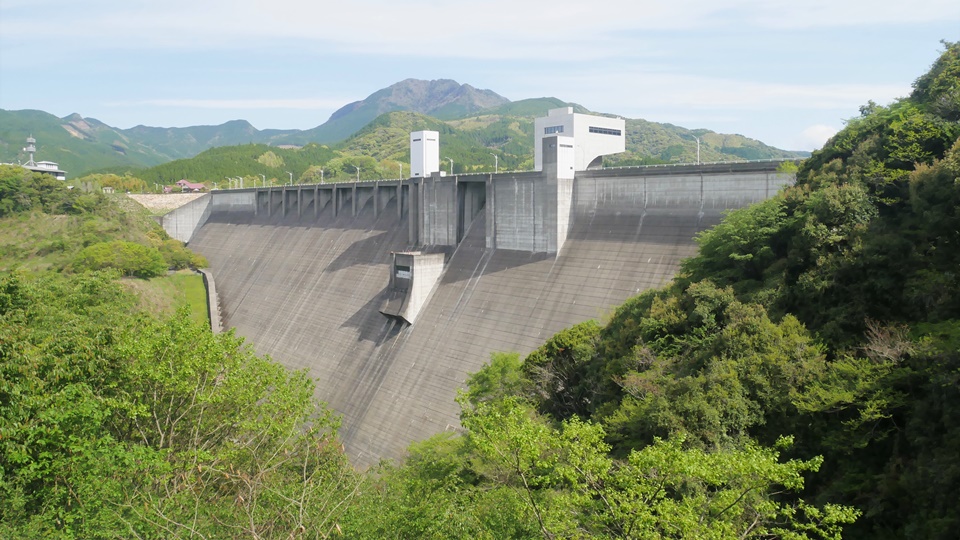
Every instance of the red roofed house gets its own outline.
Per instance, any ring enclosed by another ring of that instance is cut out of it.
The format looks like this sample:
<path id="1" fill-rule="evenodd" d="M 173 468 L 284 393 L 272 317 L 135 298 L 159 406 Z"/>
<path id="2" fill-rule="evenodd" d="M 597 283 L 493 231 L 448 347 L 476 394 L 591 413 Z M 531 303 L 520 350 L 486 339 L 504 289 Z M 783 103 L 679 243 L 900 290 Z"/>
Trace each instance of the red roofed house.
<path id="1" fill-rule="evenodd" d="M 194 191 L 192 192 L 205 191 L 207 186 L 201 183 L 193 183 L 183 179 L 175 183 L 180 187 L 182 191 Z"/>

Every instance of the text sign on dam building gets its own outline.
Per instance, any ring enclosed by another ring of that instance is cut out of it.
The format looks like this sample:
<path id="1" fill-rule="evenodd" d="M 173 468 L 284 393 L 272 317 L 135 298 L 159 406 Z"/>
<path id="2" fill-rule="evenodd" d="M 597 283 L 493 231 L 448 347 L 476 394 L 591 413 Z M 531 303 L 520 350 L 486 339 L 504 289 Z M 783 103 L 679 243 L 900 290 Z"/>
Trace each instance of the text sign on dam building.
<path id="1" fill-rule="evenodd" d="M 600 169 L 568 173 L 545 138 L 543 171 L 446 177 L 432 176 L 400 181 L 310 185 L 212 192 L 205 209 L 191 208 L 196 224 L 170 218 L 180 230 L 191 230 L 190 247 L 206 257 L 216 281 L 224 328 L 233 328 L 257 350 L 294 369 L 307 369 L 316 381 L 316 396 L 343 415 L 342 439 L 353 462 L 362 467 L 402 455 L 409 443 L 458 426 L 459 408 L 453 399 L 469 373 L 477 372 L 493 352 L 529 353 L 558 331 L 590 318 L 603 318 L 626 299 L 646 289 L 660 287 L 672 278 L 681 260 L 696 253 L 695 234 L 719 222 L 722 212 L 769 198 L 795 177 L 777 171 L 778 162 Z"/>

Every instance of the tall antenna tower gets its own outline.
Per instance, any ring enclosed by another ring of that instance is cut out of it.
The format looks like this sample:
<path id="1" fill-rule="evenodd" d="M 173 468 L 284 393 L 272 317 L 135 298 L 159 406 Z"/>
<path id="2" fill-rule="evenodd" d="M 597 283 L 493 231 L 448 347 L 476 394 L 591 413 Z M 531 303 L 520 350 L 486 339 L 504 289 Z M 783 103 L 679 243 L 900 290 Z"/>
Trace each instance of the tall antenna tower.
<path id="1" fill-rule="evenodd" d="M 23 151 L 29 153 L 29 159 L 26 166 L 36 166 L 34 159 L 34 154 L 36 151 L 36 140 L 30 135 L 27 139 L 27 146 Z"/>

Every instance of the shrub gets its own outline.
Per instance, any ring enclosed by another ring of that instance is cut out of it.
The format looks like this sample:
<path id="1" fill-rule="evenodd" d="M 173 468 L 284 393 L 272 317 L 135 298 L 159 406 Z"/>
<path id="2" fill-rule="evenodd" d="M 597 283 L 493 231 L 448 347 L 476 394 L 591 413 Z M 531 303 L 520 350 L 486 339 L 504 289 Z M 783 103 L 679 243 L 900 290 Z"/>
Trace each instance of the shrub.
<path id="1" fill-rule="evenodd" d="M 143 278 L 155 277 L 165 273 L 168 267 L 159 251 L 139 244 L 123 241 L 113 241 L 93 244 L 83 249 L 72 262 L 73 269 L 78 271 L 95 270 L 110 268 L 118 270 L 125 276 L 133 276 Z"/>

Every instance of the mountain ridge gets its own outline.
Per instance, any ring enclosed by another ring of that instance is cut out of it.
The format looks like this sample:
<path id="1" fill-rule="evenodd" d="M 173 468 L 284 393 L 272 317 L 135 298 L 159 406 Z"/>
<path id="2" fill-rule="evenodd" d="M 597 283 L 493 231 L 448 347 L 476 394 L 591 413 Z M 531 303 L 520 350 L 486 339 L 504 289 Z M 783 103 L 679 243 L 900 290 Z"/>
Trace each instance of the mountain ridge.
<path id="1" fill-rule="evenodd" d="M 591 112 L 584 107 L 552 97 L 524 99 L 512 101 L 490 90 L 481 89 L 449 79 L 426 80 L 406 79 L 339 108 L 322 125 L 306 130 L 258 129 L 244 119 L 231 120 L 218 125 L 203 125 L 183 127 L 154 127 L 141 124 L 128 129 L 114 128 L 94 118 L 87 118 L 76 112 L 61 118 L 39 110 L 6 111 L 0 108 L 0 162 L 25 161 L 26 157 L 21 150 L 27 136 L 33 135 L 38 141 L 37 159 L 55 161 L 73 177 L 100 170 L 141 169 L 180 159 L 191 158 L 211 148 L 256 143 L 273 145 L 340 144 L 385 114 L 407 111 L 425 115 L 455 125 L 480 117 L 491 117 L 490 123 L 496 124 L 511 136 L 520 135 L 534 116 L 542 116 L 550 108 L 572 106 L 578 112 Z M 632 149 L 628 138 L 628 149 L 633 152 L 618 159 L 638 161 L 640 154 L 653 159 L 672 159 L 681 154 L 683 145 L 676 141 L 672 151 Z M 772 152 L 764 150 L 727 155 L 744 159 Z M 521 130 L 504 128 L 503 118 L 517 118 Z M 793 157 L 808 154 L 773 149 L 778 153 Z M 771 149 L 758 140 L 753 146 Z M 650 122 L 649 126 L 669 126 Z M 749 141 L 746 137 L 730 135 Z"/>

